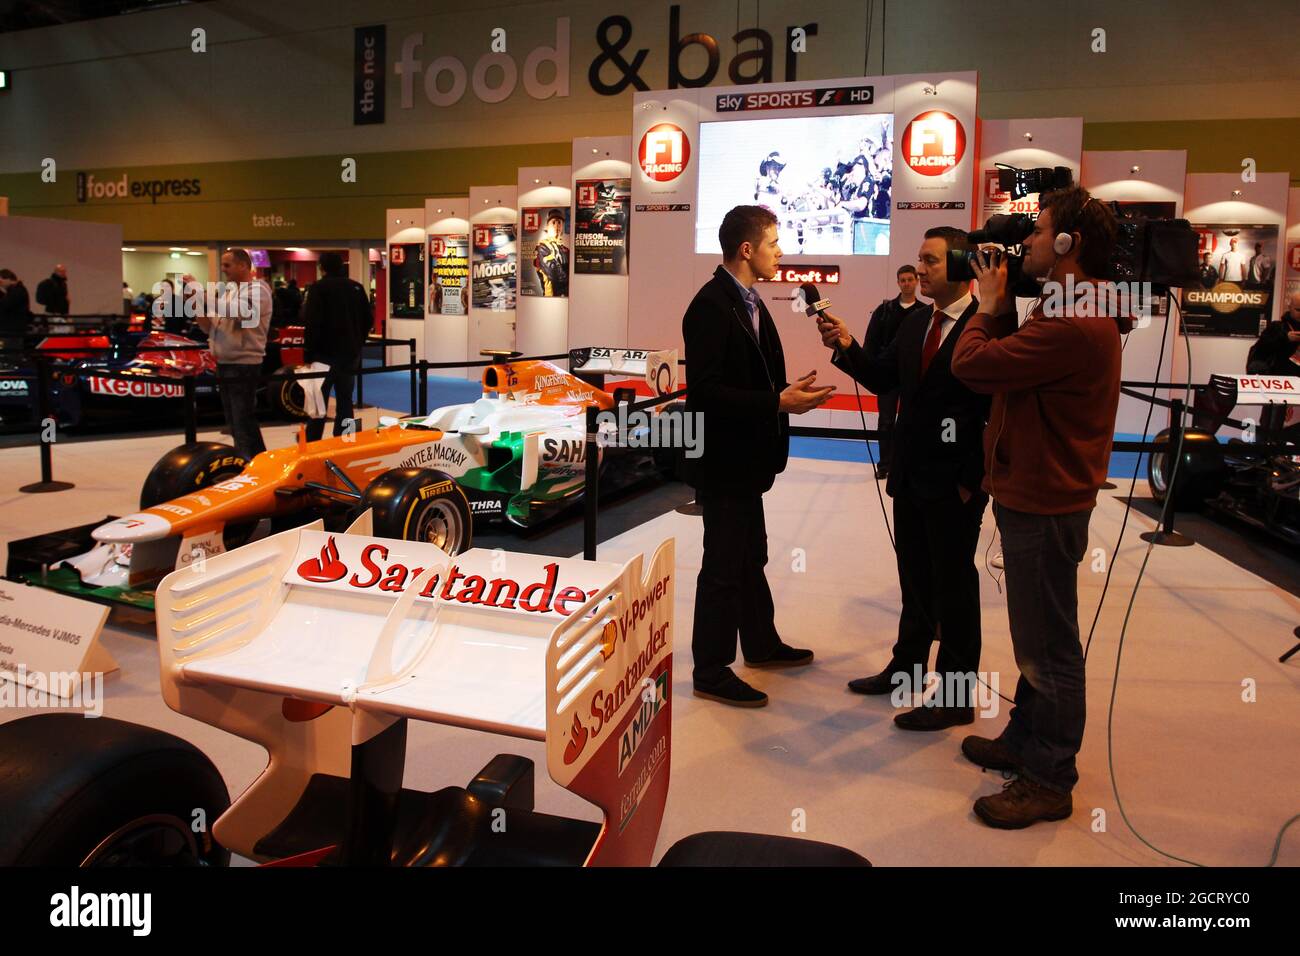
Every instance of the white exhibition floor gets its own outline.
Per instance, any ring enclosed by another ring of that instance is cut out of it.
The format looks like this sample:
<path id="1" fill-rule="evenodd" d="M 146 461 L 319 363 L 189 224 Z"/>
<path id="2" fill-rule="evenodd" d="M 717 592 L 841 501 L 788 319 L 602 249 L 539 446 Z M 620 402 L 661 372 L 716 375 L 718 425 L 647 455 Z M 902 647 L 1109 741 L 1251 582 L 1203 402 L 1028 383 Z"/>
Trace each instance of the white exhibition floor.
<path id="1" fill-rule="evenodd" d="M 1006 721 L 1005 702 L 995 717 L 934 735 L 897 731 L 889 699 L 853 696 L 844 682 L 883 667 L 894 637 L 900 592 L 869 465 L 795 458 L 766 499 L 771 581 L 783 638 L 818 654 L 813 667 L 777 672 L 738 671 L 773 698 L 766 710 L 738 710 L 691 697 L 690 624 L 701 546 L 700 519 L 669 512 L 601 546 L 602 560 L 622 560 L 673 535 L 677 540 L 678 585 L 672 786 L 657 853 L 689 833 L 716 828 L 801 836 L 848 846 L 879 865 L 1162 865 L 1170 862 L 1139 842 L 1122 822 L 1107 770 L 1107 712 L 1123 615 L 1146 545 L 1136 536 L 1154 523 L 1133 512 L 1089 661 L 1088 722 L 1072 819 L 1015 832 L 989 830 L 971 814 L 971 801 L 1003 783 L 960 757 L 959 739 L 972 731 L 994 737 Z M 1114 765 L 1125 810 L 1146 839 L 1165 851 L 1213 866 L 1261 865 L 1268 860 L 1278 828 L 1300 809 L 1300 659 L 1277 663 L 1300 619 L 1300 601 L 1199 546 L 1155 549 L 1136 600 L 1126 639 L 1114 722 Z M 33 448 L 0 450 L 0 542 L 134 511 L 141 480 L 154 460 L 177 440 L 163 436 L 63 445 L 55 448 L 56 477 L 76 482 L 75 491 L 29 496 L 16 490 L 38 474 Z M 150 627 L 113 621 L 102 638 L 123 668 L 105 682 L 105 715 L 156 726 L 192 740 L 214 760 L 236 795 L 265 764 L 261 748 L 170 712 L 159 698 L 155 644 Z M 593 818 L 595 811 L 548 780 L 541 745 L 411 722 L 407 787 L 463 786 L 496 751 L 518 752 L 538 762 L 537 810 Z M 998 673 L 1001 691 L 1011 697 L 1016 679 L 1003 598 L 990 575 L 983 574 L 984 670 Z M 1125 507 L 1113 491 L 1104 493 L 1092 521 L 1090 547 L 1111 550 Z M 1080 616 L 1086 632 L 1105 576 L 1091 570 L 1091 553 L 1080 570 Z M 1286 835 L 1279 863 L 1300 865 L 1300 825 Z M 269 444 L 289 442 L 288 427 L 265 429 Z M 993 533 L 992 513 L 986 511 L 980 563 Z M 1243 702 L 1243 681 L 1254 681 L 1256 702 Z M 803 549 L 804 571 L 796 570 L 795 549 Z M 6 710 L 1 721 L 27 712 Z"/>

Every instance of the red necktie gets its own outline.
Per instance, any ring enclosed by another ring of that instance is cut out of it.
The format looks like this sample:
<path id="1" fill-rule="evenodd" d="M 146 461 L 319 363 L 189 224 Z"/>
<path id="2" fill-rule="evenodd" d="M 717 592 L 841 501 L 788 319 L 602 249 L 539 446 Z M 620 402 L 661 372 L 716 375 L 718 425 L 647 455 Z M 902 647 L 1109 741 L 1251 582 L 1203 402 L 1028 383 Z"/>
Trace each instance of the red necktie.
<path id="1" fill-rule="evenodd" d="M 921 375 L 924 376 L 931 362 L 939 349 L 941 342 L 940 334 L 942 322 L 946 317 L 945 313 L 937 311 L 934 315 L 933 321 L 924 344 L 921 359 Z"/>

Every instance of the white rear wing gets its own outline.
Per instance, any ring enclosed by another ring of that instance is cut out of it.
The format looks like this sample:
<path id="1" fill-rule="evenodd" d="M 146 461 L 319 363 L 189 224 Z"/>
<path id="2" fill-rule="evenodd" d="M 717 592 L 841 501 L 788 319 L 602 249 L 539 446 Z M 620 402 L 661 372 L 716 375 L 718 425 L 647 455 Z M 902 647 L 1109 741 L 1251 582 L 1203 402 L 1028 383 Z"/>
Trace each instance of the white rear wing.
<path id="1" fill-rule="evenodd" d="M 642 591 L 640 555 L 625 565 L 476 549 L 452 557 L 431 544 L 370 537 L 368 513 L 345 535 L 322 531 L 320 523 L 278 534 L 170 573 L 159 585 L 155 598 L 163 697 L 177 711 L 261 744 L 271 753 L 269 767 L 218 822 L 214 834 L 230 849 L 255 858 L 254 845 L 290 812 L 314 774 L 348 775 L 350 747 L 397 718 L 412 718 L 545 742 L 549 753 L 564 748 L 570 714 L 547 707 L 548 693 L 554 693 L 548 656 L 562 634 L 573 635 L 572 625 L 614 615 L 627 623 L 639 599 L 671 617 L 671 597 L 654 603 Z M 673 560 L 670 541 L 658 551 L 653 565 L 661 578 Z M 560 773 L 557 782 L 582 794 L 569 774 Z M 668 659 L 661 632 L 656 659 Z"/>
<path id="2" fill-rule="evenodd" d="M 655 395 L 669 394 L 677 389 L 678 354 L 675 349 L 663 350 L 645 350 L 587 347 L 570 350 L 569 369 L 573 373 L 628 376 L 641 378 L 650 388 Z"/>

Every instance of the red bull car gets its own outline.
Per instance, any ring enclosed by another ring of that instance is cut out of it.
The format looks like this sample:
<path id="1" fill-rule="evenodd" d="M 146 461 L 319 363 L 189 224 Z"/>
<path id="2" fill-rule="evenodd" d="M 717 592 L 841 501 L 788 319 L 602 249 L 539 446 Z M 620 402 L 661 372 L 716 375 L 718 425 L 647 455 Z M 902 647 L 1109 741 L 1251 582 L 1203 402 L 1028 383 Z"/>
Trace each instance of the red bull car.
<path id="1" fill-rule="evenodd" d="M 183 412 L 184 378 L 193 377 L 200 413 L 220 411 L 215 361 L 202 339 L 173 333 L 137 330 L 88 335 L 50 335 L 36 346 L 52 363 L 51 406 L 61 427 L 74 427 L 92 422 L 133 422 L 141 420 L 176 419 Z M 282 374 L 263 390 L 263 404 L 280 417 L 298 421 L 307 417 L 302 386 L 288 377 L 288 371 L 302 363 L 304 332 L 301 326 L 283 326 L 269 330 L 264 372 Z M 33 364 L 19 362 L 0 367 L 0 424 L 34 424 L 39 414 L 37 370 Z M 168 381 L 144 381 L 158 377 Z"/>

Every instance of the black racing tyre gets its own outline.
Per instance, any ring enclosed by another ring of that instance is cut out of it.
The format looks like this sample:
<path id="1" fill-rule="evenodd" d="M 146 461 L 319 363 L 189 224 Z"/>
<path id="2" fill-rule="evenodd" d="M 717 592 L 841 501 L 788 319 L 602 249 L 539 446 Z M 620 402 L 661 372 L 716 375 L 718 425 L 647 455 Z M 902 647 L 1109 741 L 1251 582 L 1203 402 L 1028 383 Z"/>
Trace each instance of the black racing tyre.
<path id="1" fill-rule="evenodd" d="M 197 442 L 176 447 L 169 451 L 156 463 L 143 484 L 140 497 L 140 508 L 144 509 L 166 502 L 235 476 L 242 472 L 248 461 L 231 446 L 215 442 Z"/>
<path id="2" fill-rule="evenodd" d="M 272 411 L 277 417 L 293 421 L 305 421 L 309 418 L 305 405 L 305 393 L 301 383 L 290 377 L 286 369 L 278 370 L 268 384 L 268 400 Z"/>
<path id="3" fill-rule="evenodd" d="M 1185 428 L 1181 458 L 1178 466 L 1173 497 L 1174 511 L 1197 511 L 1205 502 L 1218 496 L 1228 478 L 1228 468 L 1224 460 L 1222 448 L 1212 433 L 1197 428 Z M 1175 462 L 1173 450 L 1153 451 L 1148 457 L 1148 484 L 1154 500 L 1162 505 L 1169 494 L 1169 483 L 1174 474 L 1173 467 Z M 1170 441 L 1170 430 L 1163 430 L 1154 438 L 1153 443 L 1168 448 Z"/>
<path id="4" fill-rule="evenodd" d="M 0 805 L 4 811 L 4 824 L 0 828 L 0 866 L 227 866 L 231 855 L 211 838 L 212 824 L 231 804 L 222 776 L 208 758 L 192 744 L 158 730 L 105 717 L 87 719 L 79 713 L 51 713 L 22 718 L 0 725 Z"/>
<path id="5" fill-rule="evenodd" d="M 379 476 L 365 490 L 359 508 L 373 508 L 373 532 L 376 536 L 433 543 L 452 556 L 470 548 L 472 541 L 472 517 L 469 502 L 463 490 L 445 473 L 433 469 L 401 468 L 391 470 Z"/>

